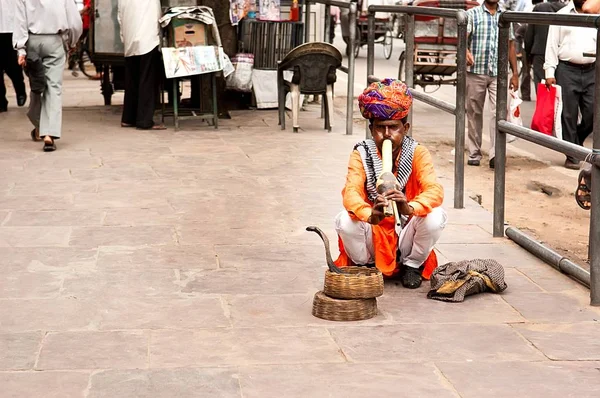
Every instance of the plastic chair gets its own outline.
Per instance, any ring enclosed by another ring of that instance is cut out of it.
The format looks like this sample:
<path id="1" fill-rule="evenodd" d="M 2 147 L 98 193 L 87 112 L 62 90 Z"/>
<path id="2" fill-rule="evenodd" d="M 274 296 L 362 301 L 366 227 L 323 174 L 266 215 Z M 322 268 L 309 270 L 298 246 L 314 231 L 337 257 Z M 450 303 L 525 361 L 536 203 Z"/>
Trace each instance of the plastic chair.
<path id="1" fill-rule="evenodd" d="M 292 115 L 293 131 L 298 133 L 298 117 L 300 105 L 300 94 L 317 95 L 323 96 L 325 127 L 330 132 L 332 127 L 331 120 L 333 113 L 333 85 L 336 80 L 336 71 L 342 64 L 342 55 L 333 45 L 323 42 L 311 42 L 299 46 L 290 51 L 283 60 L 278 63 L 278 74 L 277 78 L 278 86 L 279 123 L 282 129 L 285 130 L 285 105 L 287 93 L 291 93 L 292 101 Z M 284 80 L 284 71 L 293 71 L 292 81 Z"/>

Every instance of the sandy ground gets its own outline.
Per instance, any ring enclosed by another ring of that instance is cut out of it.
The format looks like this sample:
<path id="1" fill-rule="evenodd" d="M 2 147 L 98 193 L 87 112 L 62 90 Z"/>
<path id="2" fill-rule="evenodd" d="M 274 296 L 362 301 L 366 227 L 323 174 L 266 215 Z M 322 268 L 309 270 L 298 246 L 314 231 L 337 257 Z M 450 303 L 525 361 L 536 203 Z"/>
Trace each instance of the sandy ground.
<path id="1" fill-rule="evenodd" d="M 523 230 L 557 251 L 587 268 L 588 254 L 589 219 L 590 213 L 579 208 L 574 199 L 574 191 L 576 187 L 576 180 L 567 178 L 564 174 L 554 173 L 545 163 L 520 156 L 509 156 L 506 183 L 506 212 L 505 221 L 509 224 Z M 489 211 L 493 211 L 493 196 L 494 172 L 488 166 L 485 156 L 480 167 L 465 167 L 465 191 L 471 198 L 481 194 L 481 205 Z M 428 142 L 421 139 L 422 143 L 428 147 L 432 153 L 439 174 L 452 176 L 454 167 L 452 150 L 453 142 Z"/>

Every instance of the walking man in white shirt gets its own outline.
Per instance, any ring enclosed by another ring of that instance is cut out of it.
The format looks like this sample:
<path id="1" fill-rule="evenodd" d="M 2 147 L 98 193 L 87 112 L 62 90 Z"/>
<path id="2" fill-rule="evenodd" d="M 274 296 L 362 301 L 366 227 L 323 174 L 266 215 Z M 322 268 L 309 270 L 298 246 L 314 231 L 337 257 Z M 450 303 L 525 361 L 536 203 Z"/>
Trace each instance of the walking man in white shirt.
<path id="1" fill-rule="evenodd" d="M 24 105 L 27 99 L 26 90 L 22 69 L 19 66 L 17 60 L 17 54 L 13 47 L 12 38 L 14 11 L 14 0 L 1 0 L 0 3 L 0 113 L 7 111 L 8 102 L 6 98 L 6 88 L 4 82 L 4 73 L 6 73 L 13 83 L 17 98 L 17 105 L 20 107 Z"/>
<path id="2" fill-rule="evenodd" d="M 546 46 L 544 70 L 547 85 L 557 84 L 562 87 L 562 94 L 563 108 L 561 120 L 563 139 L 574 144 L 582 145 L 593 128 L 594 97 L 595 79 L 594 75 L 595 63 L 595 58 L 583 57 L 586 52 L 595 53 L 597 29 L 565 26 L 550 26 Z M 582 13 L 582 8 L 586 0 L 573 0 L 557 12 L 557 14 L 573 14 Z M 564 167 L 571 169 L 579 169 L 581 163 L 568 155 Z M 578 115 L 581 111 L 582 120 L 578 125 Z"/>
<path id="3" fill-rule="evenodd" d="M 82 33 L 82 22 L 76 5 L 73 0 L 16 0 L 15 22 L 13 36 L 13 44 L 18 53 L 18 64 L 24 67 L 29 64 L 30 69 L 35 67 L 41 72 L 43 81 L 41 92 L 36 92 L 32 89 L 28 116 L 35 128 L 31 138 L 36 139 L 38 134 L 44 139 L 44 151 L 48 152 L 56 150 L 55 140 L 61 138 L 62 122 L 62 101 L 61 97 L 63 74 L 65 63 L 65 43 L 70 49 L 76 45 Z M 32 78 L 30 73 L 30 83 Z"/>
<path id="4" fill-rule="evenodd" d="M 121 127 L 134 127 L 145 130 L 151 129 L 164 131 L 165 127 L 154 123 L 153 119 L 158 93 L 160 74 L 160 54 L 158 48 L 160 41 L 160 28 L 158 20 L 161 16 L 161 9 L 160 0 L 118 0 L 118 17 L 121 28 L 121 38 L 124 44 L 125 52 L 125 94 L 123 111 L 121 123 Z"/>

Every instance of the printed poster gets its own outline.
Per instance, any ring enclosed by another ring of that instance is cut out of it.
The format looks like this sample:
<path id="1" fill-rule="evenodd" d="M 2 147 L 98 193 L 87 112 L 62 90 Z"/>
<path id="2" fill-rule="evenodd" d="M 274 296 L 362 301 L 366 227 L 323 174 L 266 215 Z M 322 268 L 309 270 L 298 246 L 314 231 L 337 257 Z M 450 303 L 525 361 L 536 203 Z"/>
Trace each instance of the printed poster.
<path id="1" fill-rule="evenodd" d="M 216 46 L 195 46 L 193 47 L 169 48 L 162 48 L 163 60 L 167 78 L 172 78 L 211 73 L 223 70 L 223 50 Z"/>
<path id="2" fill-rule="evenodd" d="M 230 16 L 231 24 L 235 26 L 249 13 L 251 0 L 230 0 Z"/>

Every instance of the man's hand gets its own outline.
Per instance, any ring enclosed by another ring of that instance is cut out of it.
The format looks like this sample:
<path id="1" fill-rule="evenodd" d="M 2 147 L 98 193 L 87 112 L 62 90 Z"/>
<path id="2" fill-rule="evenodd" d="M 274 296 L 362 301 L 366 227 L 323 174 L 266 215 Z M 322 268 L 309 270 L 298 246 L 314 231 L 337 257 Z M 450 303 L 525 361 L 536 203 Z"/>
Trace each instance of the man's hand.
<path id="1" fill-rule="evenodd" d="M 388 202 L 386 198 L 383 195 L 379 194 L 376 199 L 373 205 L 372 212 L 371 216 L 369 217 L 368 222 L 373 225 L 378 225 L 385 217 L 384 211 L 384 207 L 387 206 Z"/>
<path id="2" fill-rule="evenodd" d="M 518 74 L 514 73 L 513 73 L 510 80 L 510 89 L 514 91 L 517 91 L 519 87 L 519 78 Z"/>
<path id="3" fill-rule="evenodd" d="M 406 197 L 401 191 L 397 190 L 389 190 L 385 195 L 385 199 L 388 200 L 395 201 L 397 205 L 398 210 L 400 214 L 410 216 L 413 212 L 413 208 L 409 205 Z"/>
<path id="4" fill-rule="evenodd" d="M 468 67 L 473 66 L 474 64 L 474 58 L 470 50 L 467 49 L 466 58 L 466 63 Z"/>
<path id="5" fill-rule="evenodd" d="M 556 79 L 554 78 L 547 78 L 545 81 L 546 86 L 549 88 L 556 84 Z"/>
<path id="6" fill-rule="evenodd" d="M 19 66 L 24 67 L 26 66 L 26 56 L 22 55 L 21 54 L 18 58 L 18 62 Z"/>

